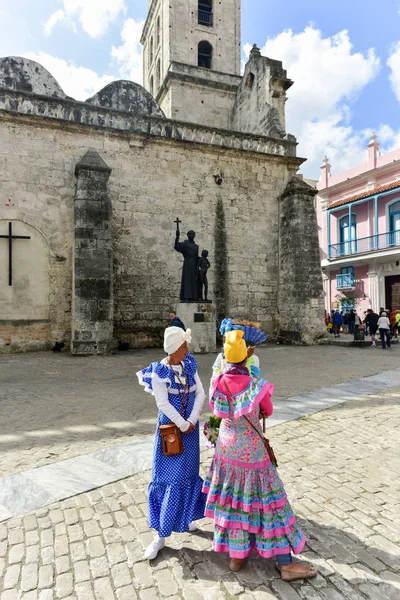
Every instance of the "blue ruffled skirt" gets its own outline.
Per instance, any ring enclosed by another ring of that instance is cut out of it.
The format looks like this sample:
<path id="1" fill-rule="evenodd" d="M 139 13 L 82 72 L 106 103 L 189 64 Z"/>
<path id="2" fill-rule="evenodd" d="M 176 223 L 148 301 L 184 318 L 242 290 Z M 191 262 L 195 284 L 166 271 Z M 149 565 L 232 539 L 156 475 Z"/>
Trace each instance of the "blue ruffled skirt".
<path id="1" fill-rule="evenodd" d="M 203 480 L 199 475 L 200 463 L 200 453 L 199 424 L 191 434 L 182 434 L 184 449 L 182 454 L 171 456 L 165 456 L 162 451 L 161 440 L 158 429 L 156 433 L 153 461 L 153 477 L 148 489 L 149 519 L 149 526 L 157 531 L 161 537 L 168 537 L 173 532 L 187 532 L 191 522 L 203 518 L 207 496 L 202 492 Z M 166 420 L 163 414 L 160 421 Z"/>

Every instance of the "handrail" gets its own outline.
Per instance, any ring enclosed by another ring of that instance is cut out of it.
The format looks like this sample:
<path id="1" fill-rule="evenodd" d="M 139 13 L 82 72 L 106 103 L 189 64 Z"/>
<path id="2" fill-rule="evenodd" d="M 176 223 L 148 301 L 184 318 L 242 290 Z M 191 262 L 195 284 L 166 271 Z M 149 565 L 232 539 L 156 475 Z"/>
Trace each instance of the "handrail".
<path id="1" fill-rule="evenodd" d="M 384 249 L 396 246 L 400 246 L 400 230 L 394 230 L 396 231 L 387 232 L 377 235 L 370 236 L 347 241 L 335 244 L 330 244 L 328 248 L 328 254 L 329 258 L 334 258 L 342 256 L 352 255 L 370 251 Z"/>

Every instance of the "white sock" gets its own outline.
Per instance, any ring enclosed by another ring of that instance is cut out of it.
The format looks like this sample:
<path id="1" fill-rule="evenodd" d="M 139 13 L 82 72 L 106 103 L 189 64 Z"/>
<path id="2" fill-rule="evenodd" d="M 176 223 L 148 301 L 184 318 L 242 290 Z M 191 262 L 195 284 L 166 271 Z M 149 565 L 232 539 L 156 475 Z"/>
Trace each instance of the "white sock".
<path id="1" fill-rule="evenodd" d="M 198 527 L 196 523 L 195 522 L 191 522 L 189 525 L 189 532 L 193 532 L 199 529 L 198 528 Z"/>
<path id="2" fill-rule="evenodd" d="M 159 552 L 165 545 L 165 538 L 161 537 L 157 534 L 152 543 L 146 549 L 144 554 L 144 558 L 148 560 L 154 560 L 157 556 Z"/>

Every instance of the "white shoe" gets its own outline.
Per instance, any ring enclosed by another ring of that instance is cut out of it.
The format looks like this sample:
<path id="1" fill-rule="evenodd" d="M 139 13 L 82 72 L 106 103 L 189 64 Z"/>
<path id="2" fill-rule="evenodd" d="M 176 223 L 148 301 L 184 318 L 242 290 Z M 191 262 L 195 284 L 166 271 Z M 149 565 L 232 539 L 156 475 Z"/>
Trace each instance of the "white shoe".
<path id="1" fill-rule="evenodd" d="M 196 523 L 195 522 L 191 522 L 189 525 L 189 532 L 193 532 L 199 529 L 198 528 L 198 527 Z"/>
<path id="2" fill-rule="evenodd" d="M 375 346 L 374 347 L 376 346 L 376 342 L 372 342 L 371 346 Z"/>
<path id="3" fill-rule="evenodd" d="M 161 537 L 157 535 L 154 539 L 152 543 L 148 546 L 146 550 L 145 549 L 144 558 L 147 560 L 154 560 L 157 556 L 160 550 L 164 548 L 165 544 L 165 538 Z"/>

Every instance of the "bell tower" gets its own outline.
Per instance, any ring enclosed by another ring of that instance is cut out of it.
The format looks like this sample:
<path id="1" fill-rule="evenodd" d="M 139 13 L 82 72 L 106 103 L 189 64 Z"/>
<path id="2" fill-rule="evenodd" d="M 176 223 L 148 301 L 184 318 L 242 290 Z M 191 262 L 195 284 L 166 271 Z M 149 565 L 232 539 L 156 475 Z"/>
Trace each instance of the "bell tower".
<path id="1" fill-rule="evenodd" d="M 142 35 L 144 70 L 144 86 L 155 98 L 168 118 L 222 128 L 229 128 L 230 116 L 240 82 L 241 36 L 241 0 L 150 0 L 149 11 Z"/>

